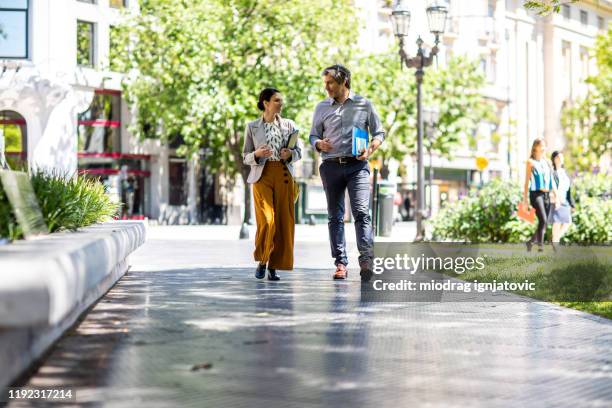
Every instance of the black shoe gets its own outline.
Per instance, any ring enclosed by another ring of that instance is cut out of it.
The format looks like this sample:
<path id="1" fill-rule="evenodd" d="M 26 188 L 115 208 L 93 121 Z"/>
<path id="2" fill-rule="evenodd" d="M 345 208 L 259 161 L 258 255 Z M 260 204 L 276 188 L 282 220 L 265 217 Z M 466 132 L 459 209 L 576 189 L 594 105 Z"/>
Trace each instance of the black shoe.
<path id="1" fill-rule="evenodd" d="M 364 282 L 369 282 L 373 274 L 372 267 L 372 261 L 370 260 L 365 260 L 360 262 L 360 271 L 361 281 Z"/>
<path id="2" fill-rule="evenodd" d="M 533 242 L 532 241 L 528 241 L 526 242 L 527 252 L 531 252 L 532 246 L 533 246 Z"/>
<path id="3" fill-rule="evenodd" d="M 265 277 L 266 265 L 267 264 L 259 264 L 255 272 L 255 277 L 258 279 L 262 279 Z"/>
<path id="4" fill-rule="evenodd" d="M 268 280 L 273 281 L 279 281 L 280 279 L 281 278 L 277 275 L 276 274 L 276 270 L 274 269 L 268 268 Z"/>

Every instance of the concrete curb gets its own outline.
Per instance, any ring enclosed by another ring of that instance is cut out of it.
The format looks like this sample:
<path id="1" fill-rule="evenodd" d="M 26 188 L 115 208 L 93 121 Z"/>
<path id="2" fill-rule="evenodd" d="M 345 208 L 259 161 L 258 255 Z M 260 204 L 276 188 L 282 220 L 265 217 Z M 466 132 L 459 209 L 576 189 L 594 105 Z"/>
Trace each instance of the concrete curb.
<path id="1" fill-rule="evenodd" d="M 146 230 L 144 222 L 120 221 L 91 226 L 78 231 L 54 234 L 32 241 L 22 241 L 0 247 L 0 368 L 0 389 L 6 387 L 32 365 L 59 338 L 75 323 L 79 316 L 109 290 L 126 272 L 129 266 L 128 256 L 145 242 Z"/>

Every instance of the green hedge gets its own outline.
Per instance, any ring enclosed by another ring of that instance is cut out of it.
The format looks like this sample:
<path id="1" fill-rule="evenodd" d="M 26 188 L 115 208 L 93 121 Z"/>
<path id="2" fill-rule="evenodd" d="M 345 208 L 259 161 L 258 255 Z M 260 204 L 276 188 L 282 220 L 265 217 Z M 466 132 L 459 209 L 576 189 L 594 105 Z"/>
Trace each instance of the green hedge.
<path id="1" fill-rule="evenodd" d="M 517 183 L 495 179 L 479 190 L 472 190 L 468 196 L 441 210 L 432 222 L 432 239 L 436 241 L 457 241 L 478 243 L 485 242 L 501 242 L 518 243 L 527 241 L 532 235 L 536 226 L 518 219 L 515 213 L 518 203 L 522 198 L 521 188 Z M 609 177 L 601 173 L 600 175 L 582 175 L 574 179 L 576 208 L 573 214 L 573 223 L 561 242 L 572 243 L 608 243 L 612 241 L 612 203 L 609 198 L 611 189 Z"/>
<path id="2" fill-rule="evenodd" d="M 98 181 L 79 176 L 67 178 L 57 174 L 53 175 L 37 172 L 30 177 L 34 191 L 38 199 L 42 214 L 50 232 L 62 230 L 71 230 L 112 219 L 118 213 L 119 205 L 111 201 L 102 184 Z M 0 185 L 0 236 L 13 240 L 23 238 L 22 231 L 17 223 L 4 191 Z"/>
<path id="3" fill-rule="evenodd" d="M 583 197 L 590 197 L 609 198 L 612 194 L 612 176 L 604 173 L 595 174 L 587 173 L 582 173 L 573 179 L 572 189 L 574 196 L 578 201 Z"/>

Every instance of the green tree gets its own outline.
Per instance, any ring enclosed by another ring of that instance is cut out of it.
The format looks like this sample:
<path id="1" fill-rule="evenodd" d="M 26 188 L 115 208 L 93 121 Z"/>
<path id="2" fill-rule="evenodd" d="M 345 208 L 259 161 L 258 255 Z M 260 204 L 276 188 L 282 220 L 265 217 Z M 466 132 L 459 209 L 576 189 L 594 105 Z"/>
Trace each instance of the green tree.
<path id="1" fill-rule="evenodd" d="M 127 99 L 137 109 L 134 132 L 142 137 L 158 137 L 167 140 L 180 136 L 183 143 L 179 152 L 188 156 L 202 148 L 208 152 L 204 164 L 211 172 L 222 171 L 232 178 L 240 172 L 245 183 L 249 171 L 242 163 L 243 133 L 247 122 L 259 116 L 256 106 L 259 91 L 266 86 L 275 86 L 285 93 L 286 105 L 283 116 L 305 118 L 304 109 L 312 110 L 322 87 L 319 74 L 324 66 L 348 59 L 360 28 L 351 0 L 295 0 L 287 1 L 265 0 L 143 0 L 141 4 L 141 14 L 130 19 L 119 35 L 121 43 L 131 51 L 119 70 L 133 73 L 125 85 Z M 245 190 L 245 221 L 250 218 L 250 190 Z M 308 124 L 303 119 L 298 122 L 304 127 Z"/>
<path id="2" fill-rule="evenodd" d="M 356 90 L 371 100 L 378 111 L 387 133 L 387 138 L 373 158 L 381 157 L 382 163 L 381 173 L 386 176 L 390 158 L 400 161 L 407 155 L 415 151 L 417 135 L 416 110 L 416 86 L 414 70 L 402 69 L 397 55 L 374 55 L 357 61 L 353 83 Z M 432 67 L 426 71 L 423 86 L 423 105 L 437 108 L 439 113 L 435 137 L 431 149 L 442 156 L 450 159 L 452 151 L 464 141 L 470 138 L 480 122 L 484 120 L 496 122 L 492 107 L 480 93 L 485 80 L 476 63 L 463 57 L 457 57 L 450 60 L 447 66 L 437 69 Z M 429 147 L 429 140 L 424 136 L 425 147 Z"/>
<path id="3" fill-rule="evenodd" d="M 581 99 L 564 109 L 562 113 L 562 125 L 564 129 L 566 141 L 566 149 L 570 160 L 566 161 L 569 170 L 590 171 L 599 161 L 600 157 L 612 151 L 612 51 L 612 26 L 609 26 L 607 33 L 601 35 L 596 39 L 595 56 L 599 73 L 595 76 L 589 77 L 586 81 L 589 85 L 589 91 L 585 98 Z"/>
<path id="4" fill-rule="evenodd" d="M 548 15 L 554 12 L 556 13 L 560 12 L 561 6 L 564 4 L 574 3 L 579 0 L 529 0 L 523 2 L 523 5 L 526 9 L 531 10 L 542 16 Z"/>

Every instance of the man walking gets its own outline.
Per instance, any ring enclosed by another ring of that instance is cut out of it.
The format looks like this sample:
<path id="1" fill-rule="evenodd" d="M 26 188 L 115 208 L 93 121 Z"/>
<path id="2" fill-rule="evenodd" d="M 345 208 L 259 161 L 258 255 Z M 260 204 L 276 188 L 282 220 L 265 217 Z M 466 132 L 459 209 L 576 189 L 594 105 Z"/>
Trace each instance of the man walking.
<path id="1" fill-rule="evenodd" d="M 351 72 L 343 65 L 334 65 L 325 69 L 322 74 L 325 87 L 329 97 L 318 104 L 315 110 L 310 135 L 310 142 L 316 150 L 320 152 L 323 161 L 319 169 L 327 200 L 328 224 L 332 256 L 335 260 L 336 269 L 333 279 L 346 279 L 348 263 L 344 230 L 344 219 L 345 209 L 344 204 L 345 192 L 348 188 L 350 203 L 354 220 L 358 248 L 361 280 L 365 282 L 369 281 L 372 275 L 372 250 L 373 242 L 371 217 L 369 213 L 370 189 L 368 159 L 384 140 L 384 131 L 380 120 L 371 102 L 351 90 Z M 359 156 L 355 157 L 352 152 L 354 127 L 367 130 L 372 138 L 368 148 L 361 151 Z"/>

